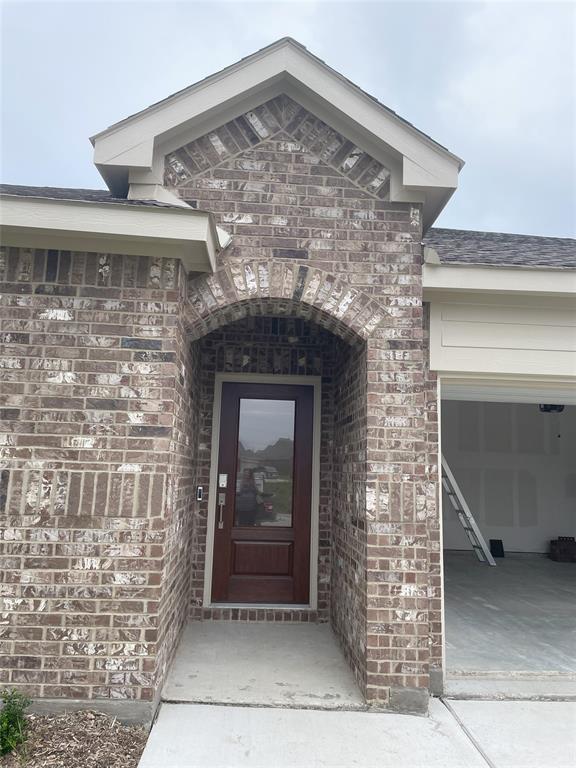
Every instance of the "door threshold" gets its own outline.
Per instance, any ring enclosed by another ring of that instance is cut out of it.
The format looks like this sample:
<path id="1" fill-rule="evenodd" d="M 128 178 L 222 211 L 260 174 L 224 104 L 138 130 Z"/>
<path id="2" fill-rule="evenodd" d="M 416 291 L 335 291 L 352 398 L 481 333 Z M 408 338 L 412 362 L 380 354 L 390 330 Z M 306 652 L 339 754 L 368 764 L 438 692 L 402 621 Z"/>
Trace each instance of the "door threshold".
<path id="1" fill-rule="evenodd" d="M 280 610 L 317 610 L 310 605 L 302 604 L 279 604 L 257 603 L 236 603 L 225 602 L 221 603 L 211 603 L 203 606 L 203 608 L 210 609 L 223 609 L 227 608 L 236 609 L 253 609 Z"/>

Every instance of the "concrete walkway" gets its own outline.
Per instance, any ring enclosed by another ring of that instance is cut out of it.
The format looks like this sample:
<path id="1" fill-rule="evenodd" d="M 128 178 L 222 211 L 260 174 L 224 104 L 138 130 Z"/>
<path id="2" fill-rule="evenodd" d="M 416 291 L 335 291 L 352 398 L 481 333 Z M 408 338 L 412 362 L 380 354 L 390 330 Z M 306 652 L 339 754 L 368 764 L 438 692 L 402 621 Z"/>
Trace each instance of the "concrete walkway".
<path id="1" fill-rule="evenodd" d="M 250 624 L 218 622 L 198 622 L 187 625 L 162 693 L 163 701 L 139 768 L 570 768 L 576 767 L 576 701 L 524 701 L 466 700 L 467 691 L 455 691 L 445 701 L 431 700 L 429 717 L 368 712 L 330 627 L 316 624 Z M 473 680 L 483 687 L 476 695 L 495 698 L 491 681 Z M 547 695 L 551 694 L 550 680 L 541 682 Z M 556 696 L 566 696 L 566 690 L 553 690 Z"/>
<path id="2" fill-rule="evenodd" d="M 180 704 L 162 704 L 158 719 L 153 728 L 139 768 L 491 768 L 572 768 L 576 763 L 576 703 L 550 702 L 505 702 L 451 701 L 446 704 L 433 699 L 429 717 L 422 717 L 355 711 L 330 711 L 257 707 Z"/>

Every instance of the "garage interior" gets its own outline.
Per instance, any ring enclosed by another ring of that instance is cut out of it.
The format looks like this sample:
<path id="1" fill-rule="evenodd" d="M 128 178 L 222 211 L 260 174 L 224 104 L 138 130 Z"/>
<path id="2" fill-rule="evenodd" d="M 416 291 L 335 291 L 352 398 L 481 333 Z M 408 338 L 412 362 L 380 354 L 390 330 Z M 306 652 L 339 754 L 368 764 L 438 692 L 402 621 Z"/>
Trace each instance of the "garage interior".
<path id="1" fill-rule="evenodd" d="M 552 538 L 576 536 L 576 404 L 565 404 L 562 410 L 545 411 L 538 402 L 493 402 L 443 398 L 441 412 L 442 452 L 487 543 L 492 539 L 502 540 L 505 556 L 495 558 L 496 568 L 479 561 L 445 492 L 443 500 L 443 533 L 446 635 L 446 679 L 480 678 L 516 681 L 557 680 L 576 683 L 576 562 L 555 562 L 548 555 Z"/>

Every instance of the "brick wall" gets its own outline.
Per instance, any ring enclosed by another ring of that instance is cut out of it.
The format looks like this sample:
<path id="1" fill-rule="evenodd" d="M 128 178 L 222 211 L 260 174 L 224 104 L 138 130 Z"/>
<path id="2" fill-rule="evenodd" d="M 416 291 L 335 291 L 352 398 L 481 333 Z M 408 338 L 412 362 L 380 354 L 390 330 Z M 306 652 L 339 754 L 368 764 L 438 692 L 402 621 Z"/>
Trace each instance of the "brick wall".
<path id="1" fill-rule="evenodd" d="M 366 425 L 367 413 L 366 372 L 366 345 L 350 348 L 341 343 L 337 346 L 337 355 L 334 398 L 335 402 L 332 513 L 333 546 L 331 567 L 332 589 L 331 615 L 332 623 L 349 660 L 362 690 L 366 692 L 366 622 L 367 618 L 366 485 L 367 442 Z"/>
<path id="2" fill-rule="evenodd" d="M 174 260 L 21 249 L 0 250 L 2 333 L 0 414 L 2 421 L 0 517 L 1 543 L 0 682 L 18 686 L 34 697 L 153 699 L 160 669 L 166 666 L 181 620 L 178 605 L 187 602 L 188 588 L 178 571 L 186 556 L 182 524 L 189 503 L 179 457 L 187 455 L 193 442 L 180 416 L 182 332 L 179 310 L 182 285 L 180 267 Z"/>

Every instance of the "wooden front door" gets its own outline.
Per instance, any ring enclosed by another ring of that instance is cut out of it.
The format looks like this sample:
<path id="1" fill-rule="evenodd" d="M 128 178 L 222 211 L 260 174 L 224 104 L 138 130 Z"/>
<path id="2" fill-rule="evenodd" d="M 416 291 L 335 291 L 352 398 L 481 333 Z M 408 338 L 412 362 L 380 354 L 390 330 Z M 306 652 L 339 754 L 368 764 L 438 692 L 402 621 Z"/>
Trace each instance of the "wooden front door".
<path id="1" fill-rule="evenodd" d="M 212 587 L 212 602 L 285 604 L 307 604 L 309 599 L 311 500 L 313 440 L 313 386 L 246 383 L 223 383 L 222 391 Z"/>

